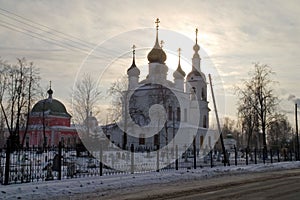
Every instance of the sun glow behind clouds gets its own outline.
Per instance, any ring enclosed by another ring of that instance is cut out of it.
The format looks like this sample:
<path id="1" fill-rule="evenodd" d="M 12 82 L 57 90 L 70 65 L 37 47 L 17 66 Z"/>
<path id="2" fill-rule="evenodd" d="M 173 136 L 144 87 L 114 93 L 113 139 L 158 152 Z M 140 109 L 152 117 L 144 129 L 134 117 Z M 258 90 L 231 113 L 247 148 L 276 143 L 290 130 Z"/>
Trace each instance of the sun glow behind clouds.
<path id="1" fill-rule="evenodd" d="M 101 49 L 107 53 L 103 59 L 118 55 L 118 49 L 129 51 L 133 43 L 139 48 L 153 46 L 155 37 L 154 21 L 157 16 L 161 21 L 159 33 L 159 39 L 165 41 L 166 54 L 170 51 L 172 55 L 168 55 L 167 65 L 172 69 L 176 69 L 178 64 L 177 49 L 182 48 L 182 68 L 187 74 L 190 70 L 190 64 L 193 53 L 192 47 L 195 40 L 195 27 L 199 28 L 198 42 L 214 63 L 224 81 L 225 87 L 229 88 L 239 83 L 241 79 L 247 78 L 253 62 L 258 62 L 270 65 L 277 74 L 276 79 L 280 82 L 280 86 L 298 97 L 300 93 L 297 83 L 300 72 L 299 48 L 300 22 L 298 1 L 257 2 L 231 1 L 145 1 L 127 1 L 121 4 L 113 0 L 104 2 L 80 1 L 65 2 L 55 1 L 39 2 L 31 1 L 21 2 L 0 0 L 1 7 L 21 16 L 94 44 L 106 40 L 115 35 L 142 27 L 150 27 L 152 31 L 135 35 L 111 44 L 110 49 Z M 80 63 L 86 55 L 76 51 L 71 51 L 15 31 L 0 26 L 1 44 L 0 50 L 1 58 L 15 64 L 15 58 L 24 56 L 41 68 L 42 85 L 47 85 L 49 80 L 53 80 L 55 95 L 67 102 L 69 98 L 70 89 L 74 81 L 74 75 Z M 190 40 L 189 44 L 185 46 L 181 41 L 163 35 L 163 28 L 182 34 Z M 124 59 L 124 64 L 112 73 L 126 73 L 126 69 L 131 65 L 131 55 L 128 53 L 128 59 Z M 103 60 L 99 59 L 95 63 L 91 71 L 94 75 L 103 70 Z M 147 72 L 147 52 L 138 58 L 137 63 L 138 67 L 145 65 L 145 72 Z M 236 110 L 235 101 L 236 97 L 232 97 L 230 106 L 231 114 L 235 116 Z M 201 53 L 203 71 L 210 67 L 206 63 L 206 57 Z M 43 33 L 44 38 L 52 37 L 48 32 Z M 59 38 L 58 43 L 65 43 L 67 39 Z M 18 24 L 17 28 L 22 28 L 24 24 Z M 5 22 L 14 23 L 12 20 Z M 63 73 L 57 73 L 64 69 Z M 172 75 L 168 75 L 172 81 Z M 30 29 L 36 33 L 35 29 Z"/>

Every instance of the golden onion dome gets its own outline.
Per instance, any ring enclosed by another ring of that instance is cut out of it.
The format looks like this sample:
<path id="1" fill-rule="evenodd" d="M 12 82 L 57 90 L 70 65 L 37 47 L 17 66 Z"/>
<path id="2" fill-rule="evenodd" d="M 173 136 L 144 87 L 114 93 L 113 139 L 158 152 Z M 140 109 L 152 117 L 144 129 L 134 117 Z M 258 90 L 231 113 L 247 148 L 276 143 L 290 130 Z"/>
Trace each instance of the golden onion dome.
<path id="1" fill-rule="evenodd" d="M 158 43 L 158 39 L 157 39 L 155 44 L 151 51 L 149 53 L 147 57 L 150 64 L 151 63 L 159 63 L 164 64 L 166 60 L 166 54 L 163 50 L 159 45 Z"/>
<path id="2" fill-rule="evenodd" d="M 163 51 L 162 46 L 159 45 L 158 38 L 158 25 L 160 22 L 158 18 L 157 18 L 155 23 L 157 24 L 156 27 L 156 39 L 155 44 L 151 51 L 149 53 L 147 57 L 150 64 L 151 63 L 159 63 L 164 64 L 166 60 L 167 57 L 165 52 Z"/>

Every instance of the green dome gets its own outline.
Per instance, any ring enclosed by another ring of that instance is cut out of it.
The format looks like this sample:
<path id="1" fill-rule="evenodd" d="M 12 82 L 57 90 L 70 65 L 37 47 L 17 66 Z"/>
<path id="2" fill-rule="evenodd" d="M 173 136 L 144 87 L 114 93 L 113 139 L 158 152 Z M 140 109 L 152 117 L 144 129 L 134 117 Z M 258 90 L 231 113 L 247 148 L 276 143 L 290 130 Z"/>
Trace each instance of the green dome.
<path id="1" fill-rule="evenodd" d="M 50 115 L 58 116 L 71 117 L 71 116 L 67 111 L 64 105 L 59 101 L 55 99 L 49 98 L 47 99 L 45 99 L 38 102 L 33 106 L 31 113 L 39 113 L 44 111 L 45 112 Z"/>
<path id="2" fill-rule="evenodd" d="M 226 140 L 227 139 L 233 139 L 234 138 L 232 134 L 227 134 Z"/>

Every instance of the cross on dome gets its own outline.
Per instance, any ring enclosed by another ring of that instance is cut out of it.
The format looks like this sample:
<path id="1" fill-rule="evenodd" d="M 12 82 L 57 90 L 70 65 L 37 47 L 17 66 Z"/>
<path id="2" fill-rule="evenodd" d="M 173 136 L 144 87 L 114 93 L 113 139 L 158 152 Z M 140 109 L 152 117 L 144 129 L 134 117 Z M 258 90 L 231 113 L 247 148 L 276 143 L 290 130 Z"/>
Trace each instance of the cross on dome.
<path id="1" fill-rule="evenodd" d="M 133 44 L 132 49 L 135 50 L 136 46 L 134 45 Z"/>
<path id="2" fill-rule="evenodd" d="M 161 49 L 163 47 L 164 41 L 162 39 L 160 43 Z"/>
<path id="3" fill-rule="evenodd" d="M 178 57 L 179 59 L 178 64 L 178 68 L 182 69 L 181 68 L 180 62 L 181 56 L 181 48 L 178 48 L 177 52 L 178 50 Z M 177 68 L 177 70 L 178 70 L 178 69 Z"/>
<path id="4" fill-rule="evenodd" d="M 160 21 L 158 17 L 155 22 L 156 26 L 156 39 L 154 47 L 157 48 L 161 47 L 159 45 L 158 34 L 158 30 Z"/>
<path id="5" fill-rule="evenodd" d="M 155 22 L 156 24 L 156 28 L 158 31 L 160 21 L 158 17 Z"/>
<path id="6" fill-rule="evenodd" d="M 136 47 L 135 45 L 132 46 L 133 54 L 134 55 L 135 55 L 135 51 Z"/>
<path id="7" fill-rule="evenodd" d="M 195 33 L 196 31 L 196 43 L 197 45 L 198 33 L 198 29 L 197 27 Z"/>
<path id="8" fill-rule="evenodd" d="M 163 42 L 162 41 L 160 45 L 159 43 L 158 36 L 158 29 L 160 21 L 158 17 L 155 22 L 156 26 L 156 35 L 155 44 L 153 48 L 149 53 L 147 57 L 150 64 L 151 63 L 157 63 L 164 64 L 166 60 L 166 55 L 164 51 L 162 49 Z"/>
<path id="9" fill-rule="evenodd" d="M 128 77 L 129 76 L 133 77 L 132 76 L 138 77 L 140 75 L 140 71 L 137 67 L 135 63 L 135 52 L 136 46 L 134 45 L 130 48 L 132 48 L 133 57 L 132 59 L 132 63 L 131 67 L 127 70 Z"/>
<path id="10" fill-rule="evenodd" d="M 53 90 L 51 88 L 51 83 L 52 83 L 50 79 L 49 84 L 50 84 L 49 89 L 47 92 L 49 96 L 47 97 L 50 99 L 52 99 Z"/>
<path id="11" fill-rule="evenodd" d="M 198 29 L 197 27 L 195 31 L 196 33 L 196 43 L 193 48 L 195 52 L 194 56 L 199 57 L 198 51 L 200 50 L 200 47 L 197 42 L 198 40 Z"/>

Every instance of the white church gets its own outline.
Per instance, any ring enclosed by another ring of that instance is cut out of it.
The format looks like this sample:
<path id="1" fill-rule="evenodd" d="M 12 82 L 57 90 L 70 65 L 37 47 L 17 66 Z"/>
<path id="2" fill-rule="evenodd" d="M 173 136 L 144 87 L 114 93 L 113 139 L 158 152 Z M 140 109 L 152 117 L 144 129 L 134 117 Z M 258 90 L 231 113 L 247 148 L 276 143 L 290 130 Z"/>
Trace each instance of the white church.
<path id="1" fill-rule="evenodd" d="M 209 110 L 207 96 L 207 83 L 205 74 L 201 70 L 201 58 L 199 54 L 200 47 L 197 40 L 197 34 L 198 30 L 196 28 L 196 39 L 193 47 L 194 53 L 192 59 L 192 70 L 187 74 L 182 70 L 180 62 L 180 47 L 179 50 L 179 57 L 178 66 L 176 70 L 173 74 L 174 81 L 167 80 L 168 71 L 169 69 L 166 64 L 167 56 L 159 42 L 159 18 L 156 21 L 156 36 L 154 46 L 148 54 L 147 58 L 149 62 L 148 67 L 148 74 L 144 80 L 139 80 L 140 71 L 135 62 L 135 49 L 133 49 L 133 54 L 132 65 L 127 69 L 128 81 L 128 89 L 123 92 L 122 99 L 123 104 L 122 111 L 122 118 L 120 122 L 103 126 L 102 129 L 107 138 L 115 145 L 123 149 L 129 149 L 133 145 L 137 151 L 154 150 L 164 147 L 171 143 L 175 144 L 184 145 L 188 148 L 194 141 L 196 145 L 197 149 L 208 148 L 212 142 L 205 139 L 209 125 Z M 205 148 L 203 143 L 207 143 Z"/>

